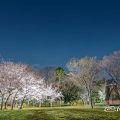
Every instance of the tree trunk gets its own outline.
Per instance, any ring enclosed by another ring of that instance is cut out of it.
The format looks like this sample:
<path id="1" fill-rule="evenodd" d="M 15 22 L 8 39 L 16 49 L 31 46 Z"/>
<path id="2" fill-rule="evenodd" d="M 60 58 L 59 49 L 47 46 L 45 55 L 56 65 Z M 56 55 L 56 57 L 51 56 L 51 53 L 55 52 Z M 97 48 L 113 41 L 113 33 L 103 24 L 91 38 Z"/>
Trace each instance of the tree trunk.
<path id="1" fill-rule="evenodd" d="M 61 106 L 61 98 L 59 102 L 60 102 L 60 108 Z"/>
<path id="2" fill-rule="evenodd" d="M 39 102 L 39 107 L 41 107 L 41 102 Z"/>
<path id="3" fill-rule="evenodd" d="M 3 109 L 4 97 L 4 95 L 2 95 L 1 98 L 1 111 Z"/>
<path id="4" fill-rule="evenodd" d="M 51 108 L 52 106 L 52 101 L 50 104 Z"/>
<path id="5" fill-rule="evenodd" d="M 12 110 L 13 110 L 15 102 L 15 99 L 19 90 L 18 90 L 15 95 L 12 102 L 11 109 Z"/>
<path id="6" fill-rule="evenodd" d="M 28 108 L 30 105 L 30 103 L 28 99 L 27 106 Z"/>
<path id="7" fill-rule="evenodd" d="M 89 97 L 90 101 L 90 105 L 93 110 L 93 101 L 92 96 L 90 91 L 90 96 Z"/>
<path id="8" fill-rule="evenodd" d="M 23 99 L 21 102 L 20 109 L 22 109 L 23 108 L 24 98 Z"/>
<path id="9" fill-rule="evenodd" d="M 5 106 L 4 109 L 7 109 L 7 104 L 9 99 L 11 95 L 10 93 L 5 102 Z"/>
<path id="10" fill-rule="evenodd" d="M 90 104 L 91 102 L 91 107 L 93 110 L 93 104 L 92 97 L 90 101 L 91 101 Z"/>

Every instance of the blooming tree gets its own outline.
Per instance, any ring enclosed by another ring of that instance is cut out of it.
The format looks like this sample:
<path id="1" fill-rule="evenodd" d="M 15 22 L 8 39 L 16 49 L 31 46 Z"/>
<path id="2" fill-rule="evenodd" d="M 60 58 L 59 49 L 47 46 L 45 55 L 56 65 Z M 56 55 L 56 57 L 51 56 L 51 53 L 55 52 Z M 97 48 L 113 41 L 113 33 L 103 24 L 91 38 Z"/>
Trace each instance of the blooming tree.
<path id="1" fill-rule="evenodd" d="M 50 86 L 46 86 L 45 90 L 46 88 L 45 93 L 46 99 L 44 100 L 47 100 L 50 104 L 52 108 L 52 104 L 55 100 L 59 99 L 59 100 L 64 96 L 60 93 L 62 92 L 58 92 L 57 88 L 53 88 L 52 85 L 48 85 Z"/>
<path id="2" fill-rule="evenodd" d="M 13 62 L 7 61 L 2 61 L 0 64 L 0 91 L 2 100 L 1 105 L 1 110 L 3 106 L 3 100 L 6 99 L 5 104 L 5 109 L 7 104 L 7 103 L 11 95 L 19 88 L 20 88 L 21 84 L 20 86 L 20 79 L 21 73 L 25 68 L 25 66 L 21 64 L 14 64 Z"/>

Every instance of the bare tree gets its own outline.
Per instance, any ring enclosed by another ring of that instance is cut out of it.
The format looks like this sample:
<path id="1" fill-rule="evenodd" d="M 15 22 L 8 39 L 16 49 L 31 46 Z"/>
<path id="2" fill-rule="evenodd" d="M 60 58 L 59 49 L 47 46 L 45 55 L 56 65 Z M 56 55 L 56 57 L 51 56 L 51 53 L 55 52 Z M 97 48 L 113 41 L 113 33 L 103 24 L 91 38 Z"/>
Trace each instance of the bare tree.
<path id="1" fill-rule="evenodd" d="M 93 103 L 92 96 L 94 88 L 94 81 L 98 79 L 100 72 L 99 64 L 98 63 L 95 57 L 86 57 L 84 58 L 79 59 L 81 60 L 72 59 L 71 61 L 67 63 L 67 67 L 69 68 L 70 72 L 72 72 L 72 75 L 77 82 L 78 82 L 81 87 L 85 89 L 84 91 L 88 92 L 87 93 L 89 103 L 93 109 Z"/>
<path id="2" fill-rule="evenodd" d="M 120 99 L 120 95 L 119 91 L 120 85 L 120 51 L 116 51 L 118 52 L 114 52 L 113 54 L 106 56 L 104 56 L 101 62 L 101 66 L 103 67 L 108 78 L 112 80 L 117 86 L 117 90 L 118 89 L 116 93 L 117 93 L 118 98 Z"/>
<path id="3" fill-rule="evenodd" d="M 109 76 L 109 78 L 110 76 L 112 80 L 113 79 L 118 85 L 120 82 L 120 51 L 116 51 L 118 52 L 115 52 L 112 54 L 108 56 L 104 56 L 102 62 L 101 60 L 102 65 L 101 63 L 102 67 L 104 67 L 105 70 Z"/>

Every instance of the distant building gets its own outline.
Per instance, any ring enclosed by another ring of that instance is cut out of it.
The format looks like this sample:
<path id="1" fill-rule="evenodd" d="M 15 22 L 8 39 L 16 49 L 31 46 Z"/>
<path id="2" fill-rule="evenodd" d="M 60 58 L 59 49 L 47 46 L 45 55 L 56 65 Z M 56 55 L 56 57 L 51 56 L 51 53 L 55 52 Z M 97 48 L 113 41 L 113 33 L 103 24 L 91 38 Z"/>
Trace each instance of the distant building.
<path id="1" fill-rule="evenodd" d="M 120 105 L 120 96 L 117 85 L 114 81 L 115 80 L 108 80 L 106 83 L 106 95 L 105 100 L 108 105 Z"/>

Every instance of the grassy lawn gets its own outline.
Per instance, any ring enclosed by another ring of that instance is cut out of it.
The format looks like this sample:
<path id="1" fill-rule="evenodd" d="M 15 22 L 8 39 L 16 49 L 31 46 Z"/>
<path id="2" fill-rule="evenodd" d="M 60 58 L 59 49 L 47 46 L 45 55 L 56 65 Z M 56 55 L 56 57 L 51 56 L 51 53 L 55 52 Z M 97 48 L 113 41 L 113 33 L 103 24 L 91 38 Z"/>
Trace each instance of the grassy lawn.
<path id="1" fill-rule="evenodd" d="M 48 108 L 42 109 L 42 108 L 40 109 L 31 109 L 17 110 L 9 111 L 11 110 L 1 111 L 0 112 L 0 120 L 120 120 L 120 112 L 105 112 L 101 109 L 102 110 L 96 109 L 93 110 L 89 109 L 73 108 Z"/>

